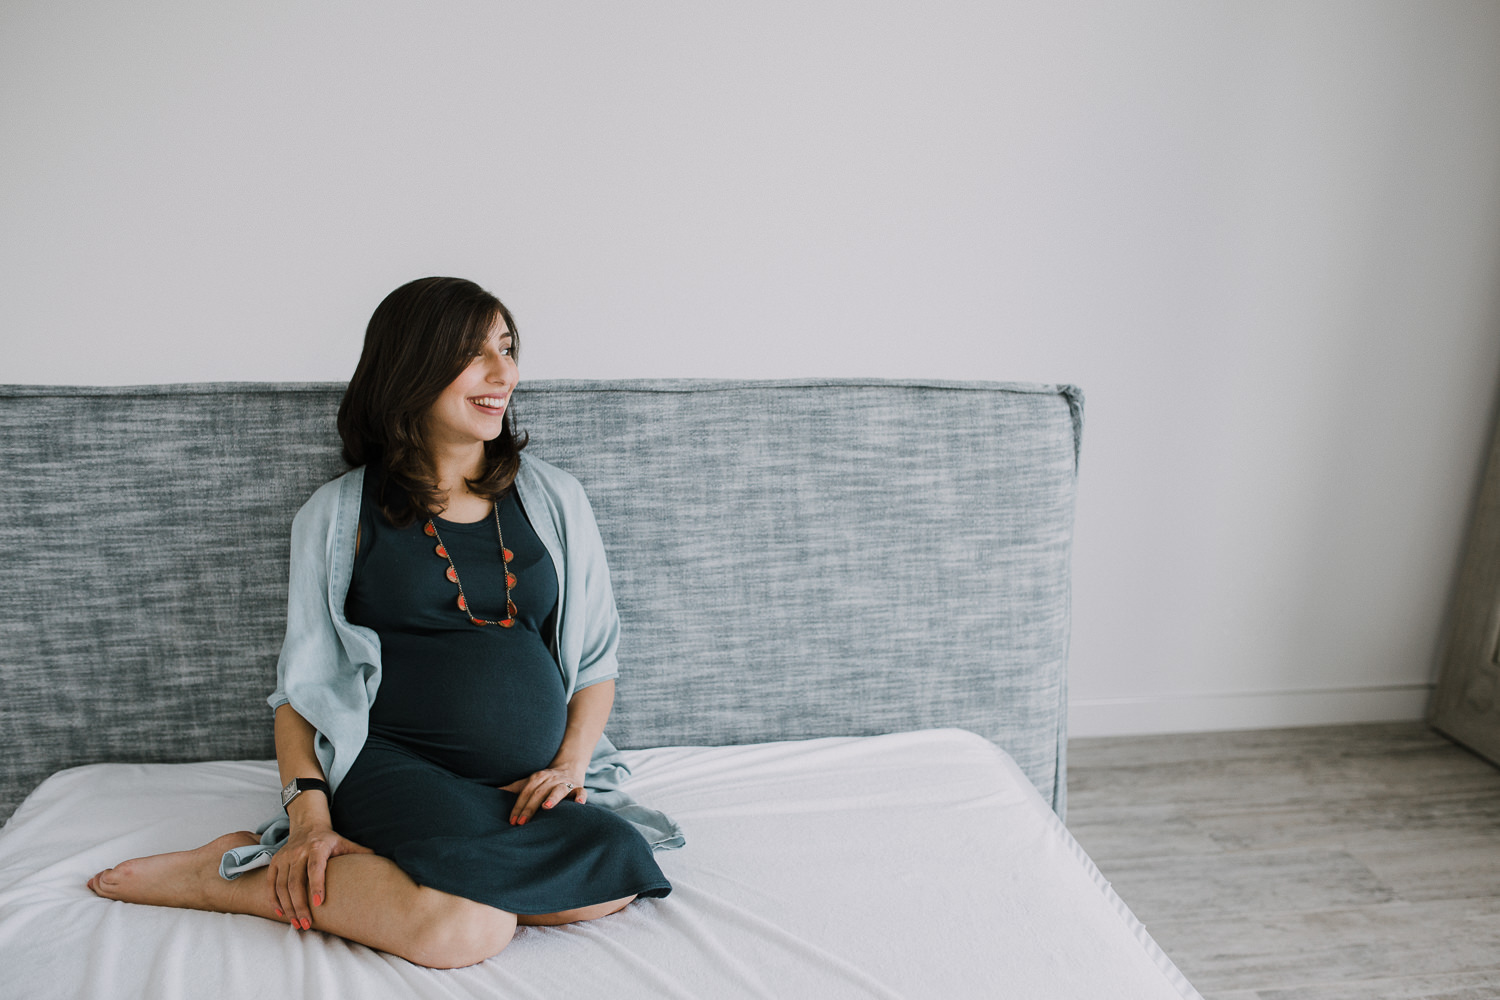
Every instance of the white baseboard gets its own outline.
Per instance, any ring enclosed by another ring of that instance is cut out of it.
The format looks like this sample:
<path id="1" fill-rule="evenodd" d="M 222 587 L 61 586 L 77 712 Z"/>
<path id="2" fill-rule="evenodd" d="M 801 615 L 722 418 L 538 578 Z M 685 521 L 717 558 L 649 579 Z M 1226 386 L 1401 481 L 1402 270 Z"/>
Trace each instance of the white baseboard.
<path id="1" fill-rule="evenodd" d="M 1129 698 L 1071 700 L 1069 706 L 1069 736 L 1080 737 L 1266 728 L 1423 719 L 1432 684 L 1407 684 L 1361 688 L 1206 694 Z"/>

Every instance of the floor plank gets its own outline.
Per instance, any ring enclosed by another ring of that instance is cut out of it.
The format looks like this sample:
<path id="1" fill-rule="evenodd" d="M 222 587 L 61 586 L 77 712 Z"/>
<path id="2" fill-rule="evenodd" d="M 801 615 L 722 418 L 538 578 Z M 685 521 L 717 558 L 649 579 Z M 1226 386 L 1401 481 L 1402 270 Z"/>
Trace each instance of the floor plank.
<path id="1" fill-rule="evenodd" d="M 1500 987 L 1500 899 L 1415 903 L 1395 902 L 1349 909 L 1147 922 L 1147 929 L 1200 992 L 1235 989 L 1263 991 L 1301 987 L 1317 983 L 1345 983 L 1454 972 L 1489 973 Z M 1369 999 L 1383 996 L 1371 986 L 1364 995 Z"/>
<path id="2" fill-rule="evenodd" d="M 1446 793 L 1435 790 L 1424 793 L 1376 793 L 1361 799 L 1333 800 L 1318 804 L 1274 805 L 1229 809 L 1209 804 L 1190 817 L 1194 827 L 1226 849 L 1271 849 L 1294 846 L 1331 845 L 1367 845 L 1372 847 L 1462 836 L 1493 839 L 1500 838 L 1500 794 Z"/>
<path id="3" fill-rule="evenodd" d="M 1500 997 L 1500 771 L 1417 722 L 1220 733 L 1076 740 L 1069 744 L 1069 827 L 1165 950 L 1209 1000 L 1465 1000 Z"/>
<path id="4" fill-rule="evenodd" d="M 1208 918 L 1224 912 L 1228 900 L 1237 914 L 1272 914 L 1346 908 L 1393 901 L 1397 894 L 1362 863 L 1342 850 L 1298 849 L 1279 851 L 1236 852 L 1213 855 L 1166 856 L 1113 862 L 1104 871 L 1118 893 L 1142 922 Z"/>
<path id="5" fill-rule="evenodd" d="M 1492 1000 L 1500 995 L 1500 989 L 1491 973 L 1453 973 L 1386 979 L 1378 996 L 1383 1000 Z M 1250 996 L 1257 1000 L 1367 1000 L 1371 997 L 1369 981 L 1349 983 L 1325 983 L 1287 989 L 1266 990 Z M 1205 1000 L 1249 1000 L 1244 994 L 1223 994 Z"/>
<path id="6" fill-rule="evenodd" d="M 1353 853 L 1378 879 L 1393 889 L 1401 899 L 1413 901 L 1491 897 L 1500 897 L 1500 839 L 1495 836 L 1469 837 L 1429 841 L 1424 850 L 1413 851 L 1409 841 L 1356 849 Z"/>
<path id="7" fill-rule="evenodd" d="M 1070 808 L 1067 826 L 1093 859 L 1120 860 L 1163 856 L 1176 857 L 1185 855 L 1222 852 L 1224 846 L 1199 827 L 1177 805 L 1139 805 L 1133 806 Z"/>

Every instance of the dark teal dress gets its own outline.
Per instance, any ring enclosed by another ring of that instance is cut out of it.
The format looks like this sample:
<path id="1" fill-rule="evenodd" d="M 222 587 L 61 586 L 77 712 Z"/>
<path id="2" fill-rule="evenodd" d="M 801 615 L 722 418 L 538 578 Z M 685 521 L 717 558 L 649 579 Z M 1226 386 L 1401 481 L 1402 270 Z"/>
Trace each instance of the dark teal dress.
<path id="1" fill-rule="evenodd" d="M 547 767 L 563 740 L 567 708 L 560 669 L 548 649 L 557 600 L 557 580 L 551 558 L 531 526 L 512 488 L 497 504 L 506 547 L 513 552 L 511 598 L 518 612 L 515 627 L 475 626 L 457 604 L 459 592 L 422 521 L 397 530 L 371 501 L 380 479 L 367 473 L 360 517 L 360 542 L 345 611 L 350 622 L 372 628 L 381 638 L 382 680 L 370 713 L 369 737 L 331 802 L 335 830 L 393 861 L 418 883 L 518 914 L 544 914 L 631 896 L 666 896 L 671 890 L 643 837 L 625 820 L 604 807 L 566 800 L 514 827 L 508 821 L 517 796 L 497 788 Z M 454 565 L 470 608 L 479 619 L 505 618 L 504 564 L 493 516 L 471 524 L 432 519 Z"/>

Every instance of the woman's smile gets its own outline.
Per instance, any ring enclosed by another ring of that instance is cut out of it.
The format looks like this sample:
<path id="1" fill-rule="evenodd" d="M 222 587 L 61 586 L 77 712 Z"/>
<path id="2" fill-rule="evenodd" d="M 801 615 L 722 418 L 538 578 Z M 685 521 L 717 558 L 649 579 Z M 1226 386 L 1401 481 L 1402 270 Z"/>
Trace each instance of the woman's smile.
<path id="1" fill-rule="evenodd" d="M 502 413 L 508 401 L 508 396 L 499 396 L 489 395 L 480 397 L 471 397 L 468 401 L 482 411 L 495 414 Z"/>

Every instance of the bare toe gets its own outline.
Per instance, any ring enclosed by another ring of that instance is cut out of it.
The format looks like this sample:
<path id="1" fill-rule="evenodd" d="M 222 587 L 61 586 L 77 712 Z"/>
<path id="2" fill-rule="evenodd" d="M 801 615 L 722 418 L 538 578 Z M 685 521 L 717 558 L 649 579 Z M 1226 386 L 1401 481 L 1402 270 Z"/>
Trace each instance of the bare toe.
<path id="1" fill-rule="evenodd" d="M 112 874 L 115 869 L 109 868 L 100 871 L 90 878 L 87 884 L 89 889 L 95 893 L 100 895 L 104 895 L 104 885 L 106 878 Z"/>

